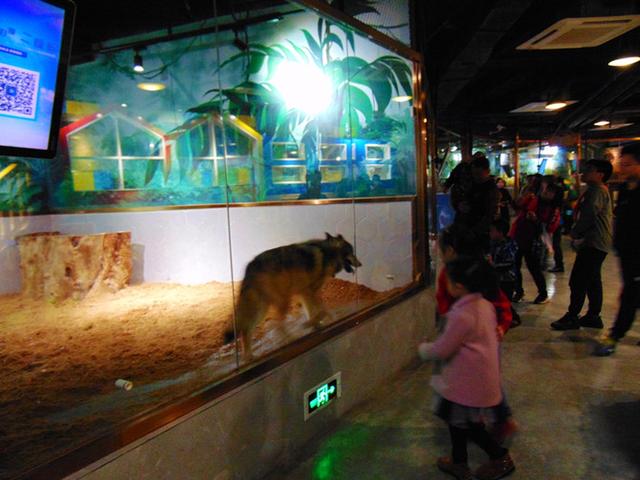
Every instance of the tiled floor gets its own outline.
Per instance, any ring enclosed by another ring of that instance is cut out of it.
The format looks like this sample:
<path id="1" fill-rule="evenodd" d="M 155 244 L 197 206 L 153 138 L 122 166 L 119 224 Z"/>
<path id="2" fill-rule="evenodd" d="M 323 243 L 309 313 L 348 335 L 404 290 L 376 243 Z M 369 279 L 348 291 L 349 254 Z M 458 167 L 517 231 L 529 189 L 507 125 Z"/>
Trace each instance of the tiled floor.
<path id="1" fill-rule="evenodd" d="M 612 358 L 598 358 L 590 355 L 594 342 L 601 331 L 587 329 L 562 333 L 549 330 L 549 323 L 565 313 L 569 295 L 567 274 L 546 274 L 554 297 L 550 303 L 540 306 L 522 303 L 517 307 L 523 318 L 523 325 L 507 334 L 503 354 L 504 385 L 521 430 L 509 446 L 518 469 L 510 478 L 518 479 L 553 480 L 619 479 L 640 480 L 640 360 L 640 327 L 638 323 Z M 293 471 L 274 473 L 268 480 L 341 479 L 441 479 L 452 478 L 438 471 L 434 464 L 437 457 L 450 451 L 447 427 L 430 413 L 430 364 L 417 364 L 405 371 L 391 384 L 380 388 L 375 397 L 343 418 L 336 429 L 306 448 Z M 602 268 L 605 299 L 603 318 L 608 326 L 614 318 L 620 285 L 617 258 L 611 253 Z M 470 446 L 470 463 L 474 466 L 485 460 L 483 454 L 474 446 Z M 529 274 L 524 271 L 527 293 L 525 300 L 531 300 L 536 293 Z M 568 266 L 572 264 L 574 255 L 567 253 Z"/>

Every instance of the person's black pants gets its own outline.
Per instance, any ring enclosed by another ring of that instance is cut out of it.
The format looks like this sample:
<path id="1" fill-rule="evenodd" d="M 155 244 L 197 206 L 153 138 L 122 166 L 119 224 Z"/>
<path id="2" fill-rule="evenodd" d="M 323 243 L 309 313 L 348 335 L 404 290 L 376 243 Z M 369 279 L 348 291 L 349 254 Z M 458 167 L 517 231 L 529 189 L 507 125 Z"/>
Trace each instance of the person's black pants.
<path id="1" fill-rule="evenodd" d="M 500 446 L 491 436 L 482 424 L 473 424 L 471 428 L 465 429 L 449 425 L 449 429 L 452 443 L 452 459 L 454 463 L 462 463 L 466 464 L 468 460 L 467 447 L 468 438 L 470 439 L 486 452 L 489 457 L 493 460 L 498 459 L 508 453 L 508 450 Z"/>
<path id="2" fill-rule="evenodd" d="M 620 298 L 620 304 L 617 316 L 614 324 L 610 332 L 610 336 L 616 340 L 622 339 L 630 329 L 634 321 L 636 310 L 640 305 L 640 281 L 638 268 L 634 266 L 640 263 L 630 255 L 620 257 L 620 262 L 623 280 L 623 289 Z M 636 255 L 640 255 L 639 251 Z"/>
<path id="3" fill-rule="evenodd" d="M 576 318 L 581 311 L 587 296 L 589 300 L 588 315 L 593 316 L 598 316 L 602 308 L 603 298 L 601 276 L 601 270 L 602 264 L 608 253 L 591 247 L 583 247 L 578 252 L 571 273 L 569 283 L 571 293 L 568 314 Z"/>
<path id="4" fill-rule="evenodd" d="M 523 293 L 523 283 L 521 270 L 523 257 L 524 258 L 527 268 L 532 276 L 538 290 L 538 294 L 547 296 L 547 290 L 546 281 L 542 271 L 540 259 L 534 254 L 533 249 L 531 247 L 524 249 L 519 249 L 516 255 L 516 278 L 515 293 Z"/>
<path id="5" fill-rule="evenodd" d="M 562 247 L 561 242 L 562 244 L 562 230 L 559 226 L 554 233 L 552 239 L 553 243 L 554 255 L 554 268 L 564 268 Z"/>

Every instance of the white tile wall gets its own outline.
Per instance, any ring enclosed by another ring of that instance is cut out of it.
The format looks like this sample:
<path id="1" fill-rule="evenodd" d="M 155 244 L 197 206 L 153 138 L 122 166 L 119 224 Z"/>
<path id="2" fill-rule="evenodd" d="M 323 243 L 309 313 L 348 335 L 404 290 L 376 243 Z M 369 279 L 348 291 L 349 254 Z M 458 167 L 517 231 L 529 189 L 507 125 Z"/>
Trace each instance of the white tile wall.
<path id="1" fill-rule="evenodd" d="M 172 282 L 184 284 L 199 284 L 214 280 L 226 282 L 231 281 L 231 270 L 229 258 L 229 223 L 231 230 L 231 244 L 234 278 L 239 280 L 243 277 L 245 267 L 254 256 L 267 249 L 312 238 L 324 237 L 324 233 L 341 234 L 355 245 L 357 255 L 364 265 L 357 272 L 357 281 L 379 291 L 407 284 L 412 280 L 411 202 L 385 203 L 347 204 L 288 206 L 264 206 L 226 209 L 222 208 L 144 212 L 107 213 L 0 218 L 0 294 L 20 291 L 19 258 L 14 238 L 21 234 L 54 230 L 70 234 L 86 234 L 113 231 L 131 231 L 134 253 L 133 282 Z M 344 272 L 340 276 L 346 279 L 354 279 Z"/>

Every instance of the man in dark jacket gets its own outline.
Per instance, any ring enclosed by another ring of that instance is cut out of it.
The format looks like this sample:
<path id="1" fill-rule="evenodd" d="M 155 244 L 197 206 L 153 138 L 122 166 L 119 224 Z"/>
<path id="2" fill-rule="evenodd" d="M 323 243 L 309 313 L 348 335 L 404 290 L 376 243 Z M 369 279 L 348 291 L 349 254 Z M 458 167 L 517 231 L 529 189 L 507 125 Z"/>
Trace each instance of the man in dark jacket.
<path id="1" fill-rule="evenodd" d="M 473 157 L 469 157 L 465 155 L 462 160 L 453 170 L 443 185 L 443 189 L 444 193 L 448 193 L 450 189 L 450 203 L 459 218 L 462 213 L 459 208 L 460 204 L 467 199 L 467 198 L 472 186 L 472 169 L 471 164 Z"/>
<path id="2" fill-rule="evenodd" d="M 633 324 L 636 310 L 640 304 L 640 143 L 636 143 L 623 147 L 619 164 L 621 177 L 627 181 L 619 194 L 615 212 L 614 247 L 620 259 L 623 281 L 623 286 L 617 318 L 607 337 L 600 341 L 593 353 L 598 356 L 608 356 L 614 353 L 617 344 L 625 335 Z"/>
<path id="3" fill-rule="evenodd" d="M 612 211 L 610 195 L 606 184 L 612 173 L 612 164 L 605 160 L 591 160 L 586 163 L 582 178 L 589 187 L 579 199 L 576 208 L 576 220 L 571 231 L 572 245 L 577 251 L 569 282 L 571 292 L 570 303 L 566 315 L 551 324 L 553 330 L 570 330 L 582 327 L 602 328 L 603 324 L 600 316 L 603 300 L 601 276 L 601 268 L 610 247 L 612 236 Z M 587 295 L 589 299 L 589 307 L 586 315 L 579 317 Z"/>
<path id="4" fill-rule="evenodd" d="M 470 229 L 477 237 L 480 242 L 482 250 L 487 254 L 489 250 L 489 228 L 492 222 L 498 215 L 499 193 L 495 181 L 491 178 L 488 159 L 483 155 L 474 155 L 471 165 L 472 179 L 472 185 L 465 199 L 460 202 L 458 211 L 456 215 L 455 222 L 463 225 Z"/>

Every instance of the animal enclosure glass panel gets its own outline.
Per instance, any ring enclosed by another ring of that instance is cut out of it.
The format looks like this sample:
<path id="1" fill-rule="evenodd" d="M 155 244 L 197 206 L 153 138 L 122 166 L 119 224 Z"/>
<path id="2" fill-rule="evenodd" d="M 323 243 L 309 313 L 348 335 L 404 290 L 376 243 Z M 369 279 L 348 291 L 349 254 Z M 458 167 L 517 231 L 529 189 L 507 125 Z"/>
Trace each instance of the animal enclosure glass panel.
<path id="1" fill-rule="evenodd" d="M 53 161 L 8 157 L 0 158 L 0 359 L 4 368 L 0 388 L 0 479 L 9 478 L 52 459 L 117 427 L 229 378 L 238 370 L 408 288 L 420 274 L 415 265 L 417 166 L 413 97 L 415 64 L 350 28 L 290 2 L 251 13 L 243 21 L 220 5 L 221 16 L 187 27 L 185 38 L 151 41 L 167 32 L 149 32 L 142 37 L 112 40 L 109 51 L 97 51 L 94 60 L 70 67 L 59 153 Z M 143 51 L 145 73 L 133 72 L 131 42 L 150 41 Z"/>

